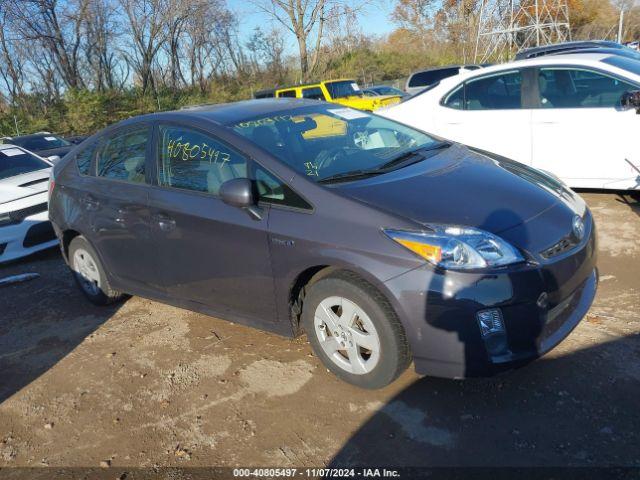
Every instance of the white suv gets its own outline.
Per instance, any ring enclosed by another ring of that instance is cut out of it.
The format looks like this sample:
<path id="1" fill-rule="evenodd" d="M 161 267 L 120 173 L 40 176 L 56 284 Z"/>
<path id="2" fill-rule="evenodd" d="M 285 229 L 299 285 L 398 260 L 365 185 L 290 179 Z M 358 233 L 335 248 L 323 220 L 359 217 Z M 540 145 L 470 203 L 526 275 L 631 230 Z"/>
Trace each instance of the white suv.
<path id="1" fill-rule="evenodd" d="M 432 88 L 380 113 L 384 116 L 461 143 L 501 155 L 552 173 L 572 187 L 614 189 L 640 189 L 640 110 L 634 106 L 640 95 L 628 95 L 640 89 L 640 62 L 623 56 L 597 53 L 576 53 L 540 57 L 490 67 L 474 72 L 462 71 L 459 75 L 445 79 Z"/>

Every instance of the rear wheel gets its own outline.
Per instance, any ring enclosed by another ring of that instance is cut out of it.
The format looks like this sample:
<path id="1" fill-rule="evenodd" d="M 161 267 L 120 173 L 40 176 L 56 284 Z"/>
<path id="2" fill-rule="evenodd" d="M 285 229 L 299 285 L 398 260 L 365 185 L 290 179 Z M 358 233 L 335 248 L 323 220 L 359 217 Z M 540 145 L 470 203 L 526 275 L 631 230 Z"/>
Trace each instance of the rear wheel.
<path id="1" fill-rule="evenodd" d="M 108 281 L 106 274 L 97 254 L 93 248 L 83 236 L 77 236 L 70 242 L 68 255 L 70 266 L 77 284 L 88 299 L 93 303 L 99 305 L 106 305 L 119 300 L 125 296 L 121 293 L 112 289 Z"/>
<path id="2" fill-rule="evenodd" d="M 348 272 L 341 272 L 320 280 L 309 288 L 304 300 L 302 318 L 303 324 L 314 351 L 328 369 L 344 381 L 365 388 L 372 389 L 384 387 L 397 378 L 408 366 L 411 360 L 409 348 L 403 328 L 389 303 L 379 291 L 356 275 Z"/>

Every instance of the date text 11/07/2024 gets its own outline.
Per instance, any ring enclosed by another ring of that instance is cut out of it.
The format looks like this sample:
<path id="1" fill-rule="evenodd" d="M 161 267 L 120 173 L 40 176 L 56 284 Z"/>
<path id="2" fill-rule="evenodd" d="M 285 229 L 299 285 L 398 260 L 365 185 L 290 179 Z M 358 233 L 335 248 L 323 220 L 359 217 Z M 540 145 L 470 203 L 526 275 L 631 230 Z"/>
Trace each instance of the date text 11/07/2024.
<path id="1" fill-rule="evenodd" d="M 401 474 L 398 470 L 382 468 L 303 468 L 299 469 L 295 468 L 264 468 L 246 469 L 238 468 L 233 470 L 233 476 L 238 478 L 245 477 L 254 477 L 261 478 L 265 477 L 272 478 L 280 477 L 285 478 L 292 478 L 296 477 L 309 478 L 401 478 Z"/>

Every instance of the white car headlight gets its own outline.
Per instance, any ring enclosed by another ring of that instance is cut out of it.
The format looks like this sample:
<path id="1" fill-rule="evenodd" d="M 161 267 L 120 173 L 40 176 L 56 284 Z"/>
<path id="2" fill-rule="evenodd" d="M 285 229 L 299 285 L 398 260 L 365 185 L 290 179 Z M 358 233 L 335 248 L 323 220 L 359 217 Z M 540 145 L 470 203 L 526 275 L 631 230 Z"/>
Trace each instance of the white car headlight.
<path id="1" fill-rule="evenodd" d="M 9 224 L 13 222 L 9 213 L 0 213 L 0 226 L 4 226 Z"/>
<path id="2" fill-rule="evenodd" d="M 384 229 L 385 234 L 398 243 L 434 265 L 447 269 L 477 269 L 504 266 L 524 261 L 523 256 L 510 244 L 497 236 L 485 231 L 471 227 L 428 224 L 429 231 L 407 231 Z"/>

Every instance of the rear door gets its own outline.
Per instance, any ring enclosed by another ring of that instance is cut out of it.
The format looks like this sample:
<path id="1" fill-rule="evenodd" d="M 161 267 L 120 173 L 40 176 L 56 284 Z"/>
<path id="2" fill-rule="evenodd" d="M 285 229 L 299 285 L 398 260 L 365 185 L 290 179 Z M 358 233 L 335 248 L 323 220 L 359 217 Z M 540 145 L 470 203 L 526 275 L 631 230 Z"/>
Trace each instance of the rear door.
<path id="1" fill-rule="evenodd" d="M 89 239 L 100 254 L 105 267 L 116 282 L 117 287 L 131 293 L 142 292 L 152 292 L 160 288 L 155 267 L 155 259 L 149 221 L 147 159 L 150 153 L 152 126 L 148 124 L 136 124 L 117 130 L 102 140 L 98 147 L 96 158 L 96 177 L 91 183 L 91 188 L 80 194 L 80 201 L 86 211 L 91 224 Z"/>
<path id="2" fill-rule="evenodd" d="M 624 110 L 620 108 L 622 94 L 627 91 L 639 89 L 637 85 L 600 71 L 579 67 L 545 67 L 538 70 L 539 108 L 533 111 L 532 119 L 533 149 L 533 166 L 554 173 L 572 187 L 599 188 L 634 188 L 638 174 L 625 159 L 632 161 L 638 150 L 635 140 L 640 130 L 640 116 L 633 110 Z"/>
<path id="3" fill-rule="evenodd" d="M 150 192 L 151 215 L 158 253 L 157 261 L 168 296 L 176 300 L 201 304 L 229 319 L 249 320 L 257 323 L 274 322 L 276 317 L 273 281 L 267 229 L 269 208 L 265 206 L 261 220 L 252 219 L 244 210 L 225 204 L 219 197 L 220 186 L 227 180 L 249 176 L 251 163 L 249 159 L 212 134 L 194 126 L 175 123 L 159 124 L 157 146 L 158 184 Z"/>
<path id="4" fill-rule="evenodd" d="M 512 70 L 471 79 L 461 84 L 442 99 L 441 106 L 437 111 L 436 125 L 440 128 L 434 133 L 470 146 L 489 151 L 526 164 L 531 162 L 531 109 L 523 108 L 526 92 L 524 81 L 527 77 L 521 70 Z"/>

